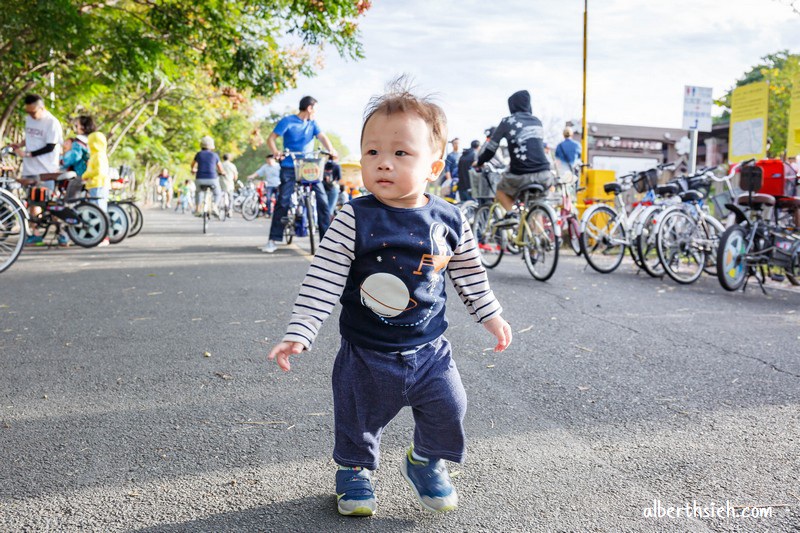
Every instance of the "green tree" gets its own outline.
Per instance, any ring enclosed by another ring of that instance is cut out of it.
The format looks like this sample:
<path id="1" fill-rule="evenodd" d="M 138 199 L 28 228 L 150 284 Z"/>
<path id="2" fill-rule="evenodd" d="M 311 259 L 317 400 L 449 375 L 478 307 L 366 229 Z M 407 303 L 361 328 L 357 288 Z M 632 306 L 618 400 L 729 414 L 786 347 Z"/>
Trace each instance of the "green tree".
<path id="1" fill-rule="evenodd" d="M 790 54 L 788 50 L 783 50 L 763 57 L 761 63 L 753 67 L 720 99 L 714 103 L 726 109 L 716 121 L 730 120 L 730 108 L 733 89 L 756 82 L 769 81 L 769 88 L 768 136 L 772 141 L 770 152 L 773 156 L 784 152 L 787 144 L 787 134 L 790 100 L 793 81 L 800 71 L 800 54 Z"/>
<path id="2" fill-rule="evenodd" d="M 0 140 L 10 126 L 18 125 L 22 116 L 14 113 L 22 96 L 30 91 L 56 95 L 53 110 L 60 116 L 69 116 L 78 110 L 95 110 L 114 147 L 121 145 L 119 140 L 156 115 L 164 99 L 185 100 L 195 81 L 200 81 L 194 96 L 215 99 L 218 95 L 267 98 L 296 85 L 298 77 L 313 75 L 320 52 L 329 44 L 345 57 L 356 58 L 363 56 L 356 23 L 371 5 L 368 1 L 334 0 L 104 0 L 5 0 L 0 13 Z"/>

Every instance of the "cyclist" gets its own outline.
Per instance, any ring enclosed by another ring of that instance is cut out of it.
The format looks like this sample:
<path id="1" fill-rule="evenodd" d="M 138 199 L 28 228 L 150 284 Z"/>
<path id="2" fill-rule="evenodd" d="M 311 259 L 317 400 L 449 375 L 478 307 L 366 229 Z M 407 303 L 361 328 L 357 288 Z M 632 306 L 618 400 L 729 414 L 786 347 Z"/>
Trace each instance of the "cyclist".
<path id="1" fill-rule="evenodd" d="M 168 169 L 164 168 L 158 178 L 157 193 L 161 198 L 161 195 L 165 195 L 165 203 L 167 208 L 171 207 L 172 192 L 173 188 L 172 178 L 169 174 Z"/>
<path id="2" fill-rule="evenodd" d="M 508 100 L 509 110 L 511 115 L 502 119 L 479 155 L 476 165 L 481 166 L 494 156 L 502 139 L 507 139 L 510 158 L 510 169 L 503 176 L 497 186 L 496 199 L 507 211 L 505 218 L 497 222 L 497 226 L 511 226 L 518 222 L 518 213 L 512 209 L 515 196 L 521 188 L 532 183 L 542 184 L 546 190 L 554 183 L 554 175 L 544 149 L 544 130 L 541 120 L 532 115 L 530 93 L 526 90 L 520 90 L 511 95 Z"/>
<path id="3" fill-rule="evenodd" d="M 212 214 L 219 216 L 218 208 L 217 207 L 220 197 L 220 187 L 218 175 L 225 172 L 217 153 L 213 151 L 215 148 L 214 140 L 209 136 L 203 136 L 200 141 L 201 151 L 196 154 L 192 164 L 191 172 L 197 175 L 195 179 L 197 189 L 195 195 L 195 216 L 202 216 L 201 192 L 202 193 L 201 187 L 206 186 L 211 188 L 213 192 Z"/>
<path id="4" fill-rule="evenodd" d="M 327 137 L 322 131 L 314 119 L 316 108 L 317 100 L 310 96 L 305 96 L 300 100 L 298 113 L 284 117 L 280 120 L 266 141 L 273 154 L 279 154 L 276 143 L 277 136 L 282 136 L 284 149 L 293 152 L 307 152 L 315 137 L 320 141 L 325 149 L 334 157 L 338 155 Z M 283 239 L 284 226 L 281 220 L 287 214 L 295 188 L 295 182 L 294 163 L 291 157 L 284 157 L 281 162 L 280 177 L 280 184 L 277 203 L 270 230 L 268 242 L 261 250 L 267 253 L 273 253 L 277 248 L 276 244 Z M 321 181 L 314 183 L 313 188 L 316 198 L 319 232 L 321 238 L 330 224 L 330 214 L 328 209 L 327 196 Z"/>
<path id="5" fill-rule="evenodd" d="M 273 195 L 277 199 L 277 194 L 280 183 L 280 168 L 275 161 L 275 156 L 272 154 L 267 154 L 265 158 L 265 164 L 260 167 L 253 173 L 246 177 L 247 181 L 253 180 L 260 177 L 264 182 L 263 188 L 266 199 L 267 211 L 267 218 L 271 217 L 273 209 L 272 202 Z"/>

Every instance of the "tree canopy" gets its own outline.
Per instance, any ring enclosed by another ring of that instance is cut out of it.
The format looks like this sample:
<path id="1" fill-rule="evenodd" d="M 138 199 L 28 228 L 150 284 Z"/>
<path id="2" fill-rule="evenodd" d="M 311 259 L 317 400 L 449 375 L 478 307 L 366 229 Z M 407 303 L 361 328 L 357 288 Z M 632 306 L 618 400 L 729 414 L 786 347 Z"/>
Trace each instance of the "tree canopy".
<path id="1" fill-rule="evenodd" d="M 18 138 L 22 117 L 20 101 L 27 92 L 37 92 L 48 98 L 48 107 L 63 121 L 84 112 L 93 114 L 109 139 L 110 152 L 119 151 L 146 164 L 164 164 L 179 160 L 197 148 L 198 139 L 205 134 L 216 135 L 219 150 L 240 153 L 253 127 L 249 120 L 252 98 L 266 100 L 297 85 L 298 79 L 312 75 L 320 67 L 323 51 L 330 46 L 343 57 L 357 59 L 363 56 L 357 24 L 371 4 L 366 0 L 5 0 L 0 16 L 0 140 Z"/>

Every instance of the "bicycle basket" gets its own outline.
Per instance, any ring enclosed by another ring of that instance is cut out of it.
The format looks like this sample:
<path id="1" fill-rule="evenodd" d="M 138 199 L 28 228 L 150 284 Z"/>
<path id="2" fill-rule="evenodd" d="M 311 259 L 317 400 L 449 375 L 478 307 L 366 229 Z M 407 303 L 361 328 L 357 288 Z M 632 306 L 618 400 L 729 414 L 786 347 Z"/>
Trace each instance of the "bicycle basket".
<path id="1" fill-rule="evenodd" d="M 32 187 L 30 190 L 29 197 L 30 201 L 35 202 L 46 202 L 50 200 L 51 191 L 45 187 Z"/>
<path id="2" fill-rule="evenodd" d="M 654 188 L 658 182 L 658 172 L 654 169 L 650 169 L 646 171 L 638 172 L 632 182 L 637 193 L 644 193 Z"/>
<path id="3" fill-rule="evenodd" d="M 763 172 L 761 168 L 757 166 L 745 166 L 740 169 L 740 179 L 739 186 L 746 192 L 757 192 L 761 188 L 763 180 Z"/>
<path id="4" fill-rule="evenodd" d="M 323 177 L 325 165 L 327 161 L 327 157 L 310 158 L 302 157 L 298 157 L 294 159 L 295 175 L 296 181 L 313 182 L 320 181 Z"/>
<path id="5" fill-rule="evenodd" d="M 471 183 L 471 190 L 473 198 L 494 198 L 497 185 L 501 178 L 501 174 L 497 172 L 493 172 L 486 169 L 480 172 L 470 169 L 469 171 L 469 175 Z"/>

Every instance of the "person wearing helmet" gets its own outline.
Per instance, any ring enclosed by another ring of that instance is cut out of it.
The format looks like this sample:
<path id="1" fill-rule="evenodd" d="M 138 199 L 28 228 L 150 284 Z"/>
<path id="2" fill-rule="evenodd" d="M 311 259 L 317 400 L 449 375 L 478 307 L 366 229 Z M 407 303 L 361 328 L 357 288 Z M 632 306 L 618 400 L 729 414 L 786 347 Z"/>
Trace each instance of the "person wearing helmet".
<path id="1" fill-rule="evenodd" d="M 195 182 L 197 187 L 195 195 L 195 205 L 196 207 L 195 216 L 202 216 L 202 208 L 201 197 L 204 192 L 200 188 L 206 186 L 212 188 L 213 196 L 212 213 L 218 216 L 218 210 L 217 206 L 220 198 L 220 190 L 219 175 L 225 172 L 218 154 L 214 152 L 215 146 L 213 138 L 209 136 L 203 136 L 200 141 L 201 151 L 196 154 L 192 164 L 191 172 L 196 175 Z"/>
<path id="2" fill-rule="evenodd" d="M 547 189 L 553 184 L 554 178 L 550 163 L 544 148 L 544 129 L 540 119 L 532 115 L 530 92 L 526 90 L 514 92 L 508 100 L 509 110 L 511 115 L 502 119 L 478 157 L 477 166 L 483 165 L 494 156 L 502 139 L 506 139 L 509 149 L 510 167 L 498 184 L 496 198 L 507 211 L 506 218 L 497 223 L 512 225 L 517 222 L 518 213 L 512 210 L 514 198 L 520 189 L 529 184 L 536 183 L 543 185 Z"/>

